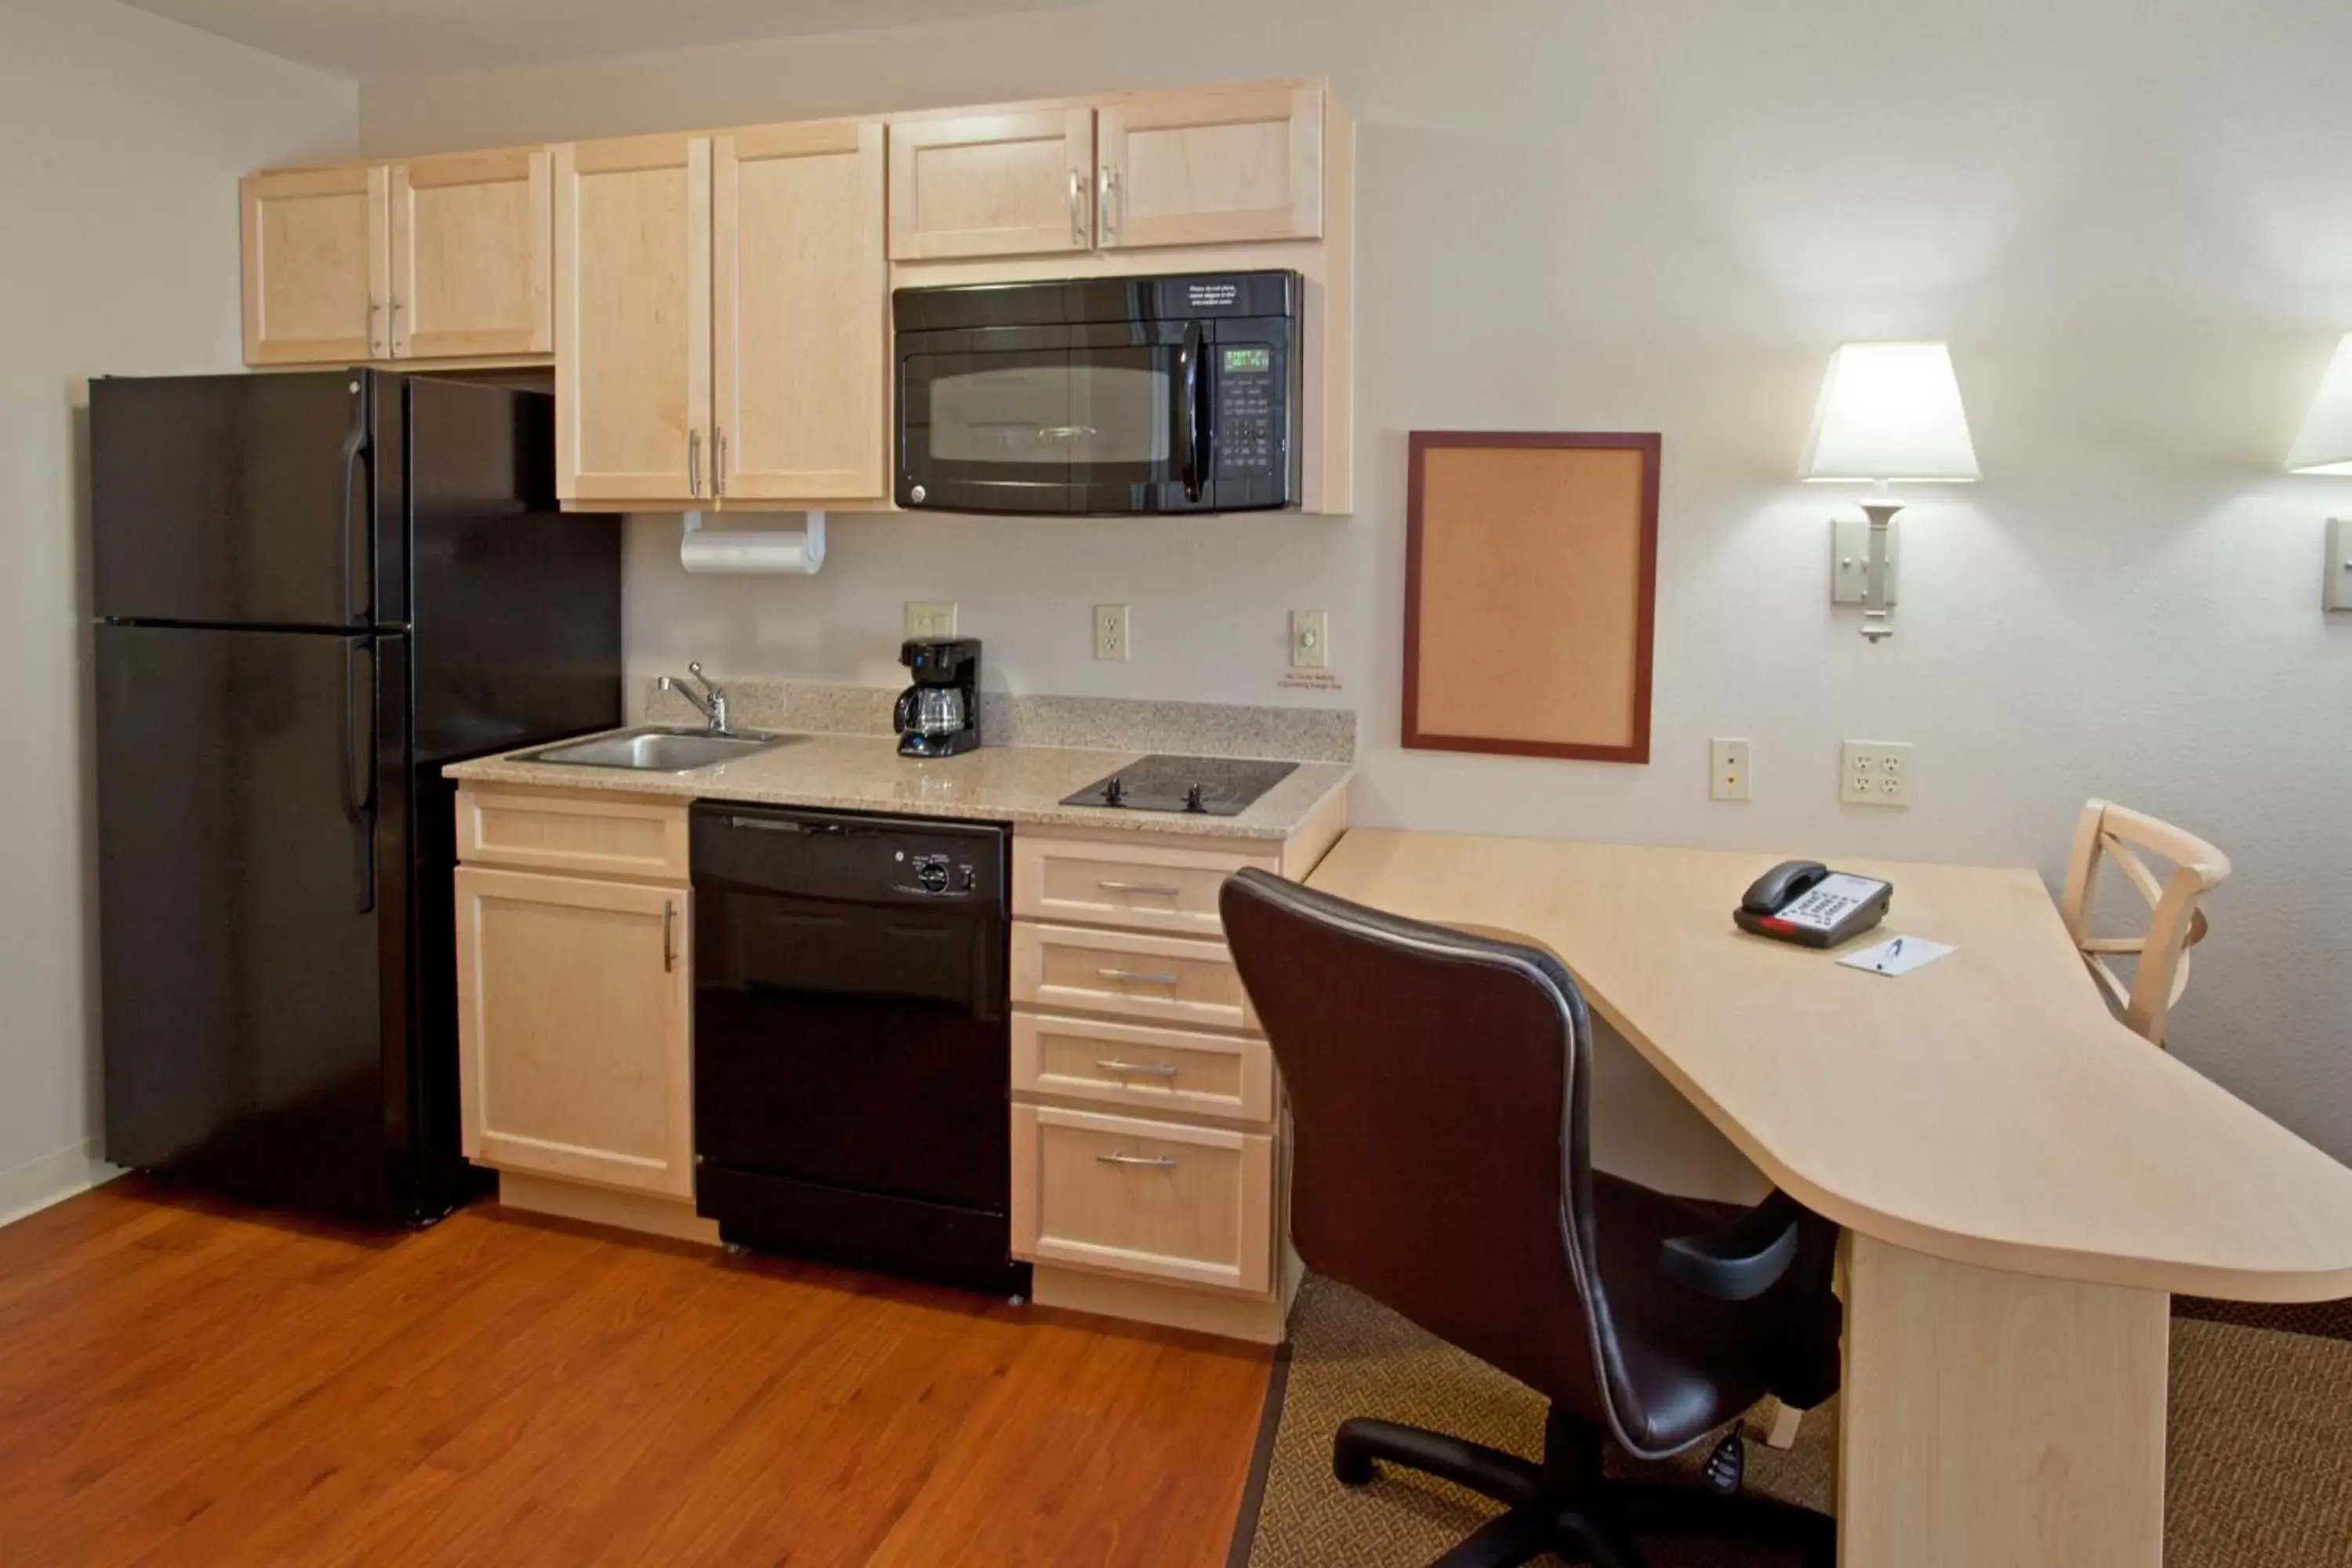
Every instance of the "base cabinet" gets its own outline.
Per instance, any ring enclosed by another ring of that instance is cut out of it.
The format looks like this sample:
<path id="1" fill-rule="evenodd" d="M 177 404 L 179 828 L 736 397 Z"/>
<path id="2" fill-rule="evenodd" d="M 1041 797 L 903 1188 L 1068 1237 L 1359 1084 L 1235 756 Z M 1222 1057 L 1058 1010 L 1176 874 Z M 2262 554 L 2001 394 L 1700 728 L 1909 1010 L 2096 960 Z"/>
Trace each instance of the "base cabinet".
<path id="1" fill-rule="evenodd" d="M 672 888 L 463 868 L 457 872 L 464 1152 L 482 1163 L 670 1196 L 692 1196 L 689 894 Z"/>

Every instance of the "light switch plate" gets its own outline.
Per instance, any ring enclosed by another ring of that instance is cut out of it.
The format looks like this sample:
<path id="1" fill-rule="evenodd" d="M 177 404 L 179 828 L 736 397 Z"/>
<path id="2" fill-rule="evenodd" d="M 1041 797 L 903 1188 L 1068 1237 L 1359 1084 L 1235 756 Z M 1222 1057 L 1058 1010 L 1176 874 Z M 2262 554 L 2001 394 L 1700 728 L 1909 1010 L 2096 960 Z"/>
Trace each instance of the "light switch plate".
<path id="1" fill-rule="evenodd" d="M 2352 612 L 2352 519 L 2337 518 L 2329 520 L 2326 531 L 2326 577 L 2324 595 L 2325 608 L 2331 612 Z"/>
<path id="2" fill-rule="evenodd" d="M 1710 741 L 1710 798 L 1718 801 L 1747 801 L 1749 797 L 1750 742 L 1745 738 L 1718 737 Z"/>
<path id="3" fill-rule="evenodd" d="M 1869 525 L 1865 519 L 1835 519 L 1832 523 L 1832 603 L 1843 605 L 1861 605 L 1864 596 Z M 1901 530 L 1890 525 L 1886 543 L 1885 599 L 1890 607 L 1897 602 Z"/>
<path id="4" fill-rule="evenodd" d="M 1328 668 L 1328 614 L 1323 609 L 1295 609 L 1290 612 L 1290 666 L 1295 668 Z"/>
<path id="5" fill-rule="evenodd" d="M 1843 744 L 1840 799 L 1843 803 L 1901 808 L 1911 805 L 1912 756 L 1913 747 L 1911 742 L 1847 740 Z"/>
<path id="6" fill-rule="evenodd" d="M 1094 606 L 1093 658 L 1099 660 L 1128 661 L 1130 652 L 1129 606 L 1122 605 Z"/>
<path id="7" fill-rule="evenodd" d="M 957 605 L 951 602 L 909 602 L 904 605 L 904 637 L 908 639 L 956 637 L 957 633 Z"/>

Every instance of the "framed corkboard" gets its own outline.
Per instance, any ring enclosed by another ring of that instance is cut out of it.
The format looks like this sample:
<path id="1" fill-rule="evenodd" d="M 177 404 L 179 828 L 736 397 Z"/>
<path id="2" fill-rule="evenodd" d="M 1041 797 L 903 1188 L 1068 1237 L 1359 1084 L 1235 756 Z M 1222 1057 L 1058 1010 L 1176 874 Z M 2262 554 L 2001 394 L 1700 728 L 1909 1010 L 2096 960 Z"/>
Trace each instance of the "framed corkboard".
<path id="1" fill-rule="evenodd" d="M 1652 434 L 1415 432 L 1410 437 L 1402 742 L 1406 747 L 1647 763 L 1649 747 L 1661 437 Z"/>

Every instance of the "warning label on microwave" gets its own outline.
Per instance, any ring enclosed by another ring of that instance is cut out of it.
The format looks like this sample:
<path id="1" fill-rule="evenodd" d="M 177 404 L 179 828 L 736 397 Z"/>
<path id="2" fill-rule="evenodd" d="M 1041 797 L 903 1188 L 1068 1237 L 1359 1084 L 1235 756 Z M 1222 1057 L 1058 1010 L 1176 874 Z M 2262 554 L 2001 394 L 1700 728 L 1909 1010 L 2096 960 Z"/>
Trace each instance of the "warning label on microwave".
<path id="1" fill-rule="evenodd" d="M 1194 308 L 1231 307 L 1238 301 L 1238 285 L 1232 282 L 1193 283 L 1187 286 L 1188 303 Z"/>

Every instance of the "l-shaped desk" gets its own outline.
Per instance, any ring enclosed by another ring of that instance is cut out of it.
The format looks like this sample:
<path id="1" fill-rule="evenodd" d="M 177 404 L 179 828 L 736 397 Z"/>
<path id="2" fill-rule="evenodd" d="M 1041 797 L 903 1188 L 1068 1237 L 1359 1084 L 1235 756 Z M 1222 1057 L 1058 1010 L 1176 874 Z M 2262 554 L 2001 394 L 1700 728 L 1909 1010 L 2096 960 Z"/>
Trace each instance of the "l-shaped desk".
<path id="1" fill-rule="evenodd" d="M 1322 862 L 1309 885 L 1395 914 L 1529 940 L 1559 956 L 1599 1013 L 1779 1187 L 1847 1228 L 1838 1508 L 1843 1568 L 2160 1568 L 2170 1291 L 2275 1302 L 2352 1297 L 2352 1172 L 2124 1027 L 2108 1014 L 2037 875 L 2025 869 L 1860 862 L 1843 867 L 1893 882 L 1894 904 L 1882 928 L 1853 947 L 1902 933 L 1955 944 L 1954 954 L 1895 979 L 1841 967 L 1831 954 L 1739 933 L 1728 912 L 1773 858 L 1756 854 L 1351 829 Z"/>

